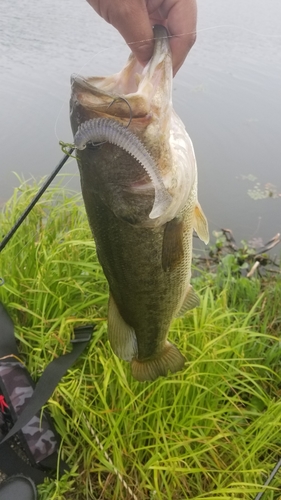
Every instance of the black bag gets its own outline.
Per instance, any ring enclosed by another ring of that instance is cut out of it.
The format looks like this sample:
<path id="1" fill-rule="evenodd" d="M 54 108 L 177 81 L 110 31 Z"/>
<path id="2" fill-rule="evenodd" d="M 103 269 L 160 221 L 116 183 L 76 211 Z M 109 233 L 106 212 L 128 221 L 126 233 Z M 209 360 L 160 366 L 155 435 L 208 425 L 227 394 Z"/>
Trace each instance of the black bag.
<path id="1" fill-rule="evenodd" d="M 47 367 L 35 386 L 27 370 L 20 360 L 14 334 L 14 328 L 13 323 L 4 306 L 0 302 L 0 469 L 9 476 L 20 473 L 30 477 L 37 484 L 41 483 L 54 472 L 58 472 L 59 478 L 70 468 L 59 458 L 58 453 L 61 439 L 55 429 L 49 414 L 41 409 L 50 397 L 61 378 L 75 361 L 89 343 L 94 329 L 93 325 L 89 325 L 75 328 L 74 333 L 75 337 L 72 341 L 73 347 L 71 352 L 53 360 Z M 8 442 L 17 433 L 20 442 L 25 451 L 28 461 L 22 460 L 16 452 L 10 447 Z"/>

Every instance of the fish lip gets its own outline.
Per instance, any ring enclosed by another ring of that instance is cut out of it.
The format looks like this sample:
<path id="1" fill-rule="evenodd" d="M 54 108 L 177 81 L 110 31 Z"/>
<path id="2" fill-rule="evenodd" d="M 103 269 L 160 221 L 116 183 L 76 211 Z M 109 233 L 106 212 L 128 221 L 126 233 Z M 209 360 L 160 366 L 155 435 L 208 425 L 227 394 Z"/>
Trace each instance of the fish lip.
<path id="1" fill-rule="evenodd" d="M 153 25 L 154 41 L 155 39 L 153 55 L 146 65 L 143 70 L 143 75 L 148 75 L 148 78 L 151 78 L 155 71 L 157 66 L 165 60 L 169 55 L 171 58 L 171 53 L 169 41 L 169 35 L 167 29 L 162 25 Z M 171 73 L 172 71 L 172 62 L 171 65 Z"/>
<path id="2" fill-rule="evenodd" d="M 163 38 L 168 38 L 168 32 L 167 28 L 163 25 L 159 24 L 154 24 L 156 25 L 153 25 L 154 38 L 156 39 Z"/>
<path id="3" fill-rule="evenodd" d="M 85 78 L 80 75 L 76 73 L 72 73 L 74 74 L 71 74 L 70 79 L 71 86 L 72 86 L 77 83 L 82 86 L 83 86 L 87 83 L 86 82 Z"/>
<path id="4" fill-rule="evenodd" d="M 116 97 L 113 93 L 111 94 L 107 92 L 105 93 L 90 83 L 88 82 L 88 78 L 86 78 L 76 73 L 73 73 L 70 78 L 71 86 L 74 87 L 78 86 L 80 91 L 82 90 L 86 90 L 91 92 L 95 94 L 96 95 L 106 95 L 113 98 Z"/>

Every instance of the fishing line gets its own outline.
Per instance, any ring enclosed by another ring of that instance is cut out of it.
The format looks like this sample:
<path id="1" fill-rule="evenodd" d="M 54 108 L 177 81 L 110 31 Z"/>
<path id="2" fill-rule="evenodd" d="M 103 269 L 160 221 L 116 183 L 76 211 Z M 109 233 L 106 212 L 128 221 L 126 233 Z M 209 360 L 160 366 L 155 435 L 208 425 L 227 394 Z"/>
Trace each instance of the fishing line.
<path id="1" fill-rule="evenodd" d="M 169 38 L 183 37 L 192 34 L 196 34 L 203 33 L 207 31 L 217 30 L 224 28 L 232 28 L 250 33 L 254 35 L 259 36 L 265 38 L 281 38 L 281 35 L 275 35 L 256 32 L 247 28 L 238 25 L 226 24 L 222 24 L 199 29 L 197 29 L 194 31 L 182 33 L 175 35 L 168 35 L 168 39 Z M 97 52 L 83 64 L 80 67 L 77 71 L 77 73 L 82 72 L 84 68 L 89 67 L 91 63 L 95 61 L 97 57 L 104 53 L 112 50 L 109 46 L 108 48 L 101 50 Z M 59 141 L 60 139 L 57 132 L 57 127 L 60 116 L 65 106 L 68 105 L 69 100 L 67 98 L 63 103 L 58 113 L 54 126 L 54 131 L 56 139 Z M 118 43 L 119 47 L 124 47 L 147 42 L 153 40 L 153 38 L 146 38 L 148 39 L 143 39 L 137 42 L 129 42 L 127 43 L 124 41 Z"/>
<path id="2" fill-rule="evenodd" d="M 53 172 L 45 182 L 37 194 L 13 227 L 0 243 L 0 252 L 4 249 L 7 244 L 33 208 L 67 160 L 74 150 L 74 148 L 70 148 Z M 201 33 L 215 29 L 230 28 L 245 31 L 254 35 L 266 38 L 273 38 L 271 39 L 281 38 L 281 35 L 273 35 L 256 32 L 247 28 L 242 27 L 238 25 L 224 24 L 222 25 L 212 26 L 196 30 L 196 32 L 188 32 L 175 35 L 168 35 L 168 38 L 181 37 L 194 33 Z M 86 422 L 90 431 L 104 455 L 113 468 L 115 473 L 130 495 L 136 500 L 137 498 L 125 481 L 120 473 L 116 468 L 107 453 L 104 449 L 95 432 L 87 421 Z M 269 485 L 281 466 L 281 460 L 279 460 L 272 472 L 263 486 L 265 487 Z M 65 101 L 62 105 L 54 124 L 54 130 L 56 138 L 59 140 L 57 129 L 58 120 L 67 101 Z M 153 40 L 153 37 L 136 42 L 122 43 L 119 44 L 123 46 L 131 46 L 137 43 L 142 43 Z M 92 58 L 81 66 L 80 71 L 94 59 Z M 255 500 L 260 500 L 264 492 L 264 491 L 258 494 L 255 498 Z M 99 51 L 99 55 L 104 52 L 106 53 L 110 48 Z M 3 278 L 0 278 L 0 286 L 4 284 Z M 94 57 L 95 58 L 97 54 Z"/>
<path id="3" fill-rule="evenodd" d="M 186 36 L 188 35 L 201 33 L 206 31 L 210 31 L 215 29 L 228 28 L 236 28 L 234 29 L 245 31 L 252 34 L 263 37 L 268 38 L 281 38 L 281 35 L 274 35 L 256 32 L 247 28 L 237 25 L 226 24 L 221 25 L 212 26 L 204 28 L 198 29 L 194 31 L 182 33 L 174 35 L 167 35 L 167 38 L 176 38 Z M 146 39 L 140 40 L 136 42 L 129 42 L 125 45 L 132 45 L 136 44 L 143 43 L 153 40 L 153 38 L 150 38 Z M 107 49 L 105 50 L 109 50 L 111 49 Z"/>
<path id="4" fill-rule="evenodd" d="M 110 48 L 106 48 L 97 52 L 88 60 L 78 68 L 77 73 L 78 73 L 82 72 L 85 67 L 89 66 L 90 62 L 94 61 L 96 57 L 104 53 L 105 51 L 105 54 L 108 50 L 112 50 Z M 60 141 L 60 139 L 57 132 L 57 127 L 60 116 L 65 106 L 69 104 L 69 98 L 68 98 L 63 101 L 63 102 L 56 118 L 54 125 L 54 130 L 55 136 L 58 141 Z M 120 43 L 120 45 L 125 45 L 125 43 L 123 44 Z"/>
<path id="5" fill-rule="evenodd" d="M 263 37 L 274 38 L 281 38 L 281 35 L 274 35 L 257 32 L 244 27 L 238 25 L 226 24 L 221 24 L 223 25 L 219 25 L 203 28 L 196 31 L 198 33 L 211 30 L 213 29 L 228 28 L 234 28 L 240 30 L 245 31 L 252 34 Z M 178 36 L 183 36 L 181 35 L 180 35 Z"/>

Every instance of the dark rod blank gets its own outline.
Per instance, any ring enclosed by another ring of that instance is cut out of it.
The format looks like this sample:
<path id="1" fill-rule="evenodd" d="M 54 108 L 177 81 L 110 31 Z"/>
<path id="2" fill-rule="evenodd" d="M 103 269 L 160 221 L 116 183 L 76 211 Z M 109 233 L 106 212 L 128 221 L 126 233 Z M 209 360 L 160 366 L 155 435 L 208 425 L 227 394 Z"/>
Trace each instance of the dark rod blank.
<path id="1" fill-rule="evenodd" d="M 30 203 L 23 213 L 12 228 L 0 243 L 0 252 L 3 250 L 16 231 L 23 222 L 30 212 L 35 205 L 51 183 L 68 159 L 74 150 L 74 148 L 70 148 L 62 159 L 51 174 L 44 183 L 34 198 Z"/>

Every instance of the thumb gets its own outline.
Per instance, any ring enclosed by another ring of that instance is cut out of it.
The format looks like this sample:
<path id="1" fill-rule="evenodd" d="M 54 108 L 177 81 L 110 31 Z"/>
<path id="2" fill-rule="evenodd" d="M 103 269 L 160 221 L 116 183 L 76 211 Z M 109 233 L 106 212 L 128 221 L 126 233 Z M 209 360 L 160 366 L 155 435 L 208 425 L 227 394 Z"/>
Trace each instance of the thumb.
<path id="1" fill-rule="evenodd" d="M 121 9 L 108 17 L 110 17 L 109 21 L 120 33 L 139 62 L 144 65 L 149 61 L 153 54 L 154 42 L 154 37 L 152 28 L 146 8 L 145 4 L 139 1 L 131 3 L 124 2 Z"/>

